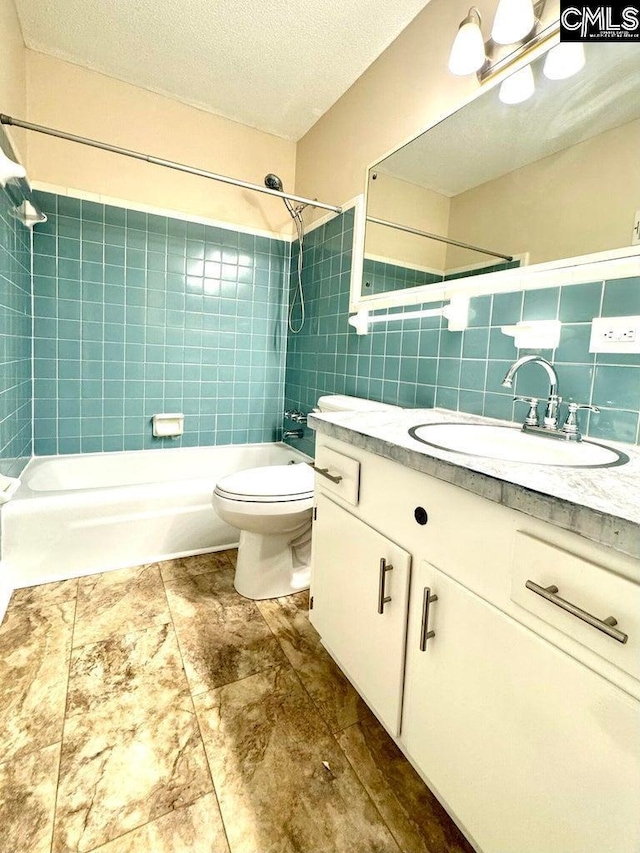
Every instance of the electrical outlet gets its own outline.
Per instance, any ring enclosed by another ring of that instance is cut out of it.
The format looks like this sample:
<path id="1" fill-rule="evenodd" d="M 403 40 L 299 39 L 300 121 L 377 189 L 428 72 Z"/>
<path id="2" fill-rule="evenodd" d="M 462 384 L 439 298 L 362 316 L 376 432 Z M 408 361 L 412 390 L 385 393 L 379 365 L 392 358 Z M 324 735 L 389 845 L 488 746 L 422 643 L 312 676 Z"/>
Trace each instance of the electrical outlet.
<path id="1" fill-rule="evenodd" d="M 634 222 L 632 236 L 632 245 L 640 245 L 640 210 L 636 210 L 634 218 Z"/>
<path id="2" fill-rule="evenodd" d="M 590 344 L 589 351 L 593 353 L 640 353 L 640 316 L 594 318 L 592 322 Z"/>

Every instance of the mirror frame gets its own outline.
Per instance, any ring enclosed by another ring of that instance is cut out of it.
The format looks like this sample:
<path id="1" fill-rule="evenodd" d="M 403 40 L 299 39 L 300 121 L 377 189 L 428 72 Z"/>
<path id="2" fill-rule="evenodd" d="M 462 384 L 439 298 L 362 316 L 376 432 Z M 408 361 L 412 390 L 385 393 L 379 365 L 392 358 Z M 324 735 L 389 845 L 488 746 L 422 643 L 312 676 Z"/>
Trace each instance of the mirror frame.
<path id="1" fill-rule="evenodd" d="M 411 306 L 427 303 L 449 301 L 453 295 L 477 296 L 497 293 L 583 283 L 610 278 L 623 278 L 640 276 L 640 245 L 599 252 L 452 280 L 441 284 L 429 284 L 397 291 L 363 296 L 362 291 L 367 208 L 370 171 L 388 157 L 495 87 L 515 71 L 543 56 L 559 42 L 559 34 L 527 53 L 483 84 L 445 113 L 439 116 L 417 134 L 407 139 L 367 166 L 364 181 L 365 191 L 355 199 L 355 213 L 349 311 L 353 313 Z"/>

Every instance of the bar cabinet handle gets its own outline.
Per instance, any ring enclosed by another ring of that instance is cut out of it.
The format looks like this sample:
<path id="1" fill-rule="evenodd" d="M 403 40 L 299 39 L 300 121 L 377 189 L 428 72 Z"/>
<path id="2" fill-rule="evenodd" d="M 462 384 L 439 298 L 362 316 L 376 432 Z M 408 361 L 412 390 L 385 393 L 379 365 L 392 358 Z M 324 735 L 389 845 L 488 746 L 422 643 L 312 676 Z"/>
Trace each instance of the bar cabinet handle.
<path id="1" fill-rule="evenodd" d="M 526 580 L 526 588 L 600 631 L 620 643 L 625 644 L 628 639 L 628 635 L 614 627 L 618 624 L 616 618 L 611 616 L 604 619 L 600 619 L 562 598 L 558 594 L 558 587 L 554 585 L 543 587 L 531 580 Z"/>

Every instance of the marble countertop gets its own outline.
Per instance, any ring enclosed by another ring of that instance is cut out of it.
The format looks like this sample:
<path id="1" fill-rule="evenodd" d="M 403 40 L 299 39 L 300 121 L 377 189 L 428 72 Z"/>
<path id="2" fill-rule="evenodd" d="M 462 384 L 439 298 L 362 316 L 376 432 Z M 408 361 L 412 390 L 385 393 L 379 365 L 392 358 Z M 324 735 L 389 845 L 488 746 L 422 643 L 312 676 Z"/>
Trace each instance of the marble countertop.
<path id="1" fill-rule="evenodd" d="M 640 559 L 640 447 L 607 441 L 599 442 L 623 452 L 630 458 L 624 466 L 608 468 L 583 468 L 510 462 L 446 451 L 423 444 L 409 435 L 409 428 L 416 425 L 445 422 L 508 425 L 502 421 L 439 409 L 401 409 L 371 412 L 312 413 L 307 421 L 310 428 L 466 489 L 488 499 L 574 532 L 600 544 Z"/>

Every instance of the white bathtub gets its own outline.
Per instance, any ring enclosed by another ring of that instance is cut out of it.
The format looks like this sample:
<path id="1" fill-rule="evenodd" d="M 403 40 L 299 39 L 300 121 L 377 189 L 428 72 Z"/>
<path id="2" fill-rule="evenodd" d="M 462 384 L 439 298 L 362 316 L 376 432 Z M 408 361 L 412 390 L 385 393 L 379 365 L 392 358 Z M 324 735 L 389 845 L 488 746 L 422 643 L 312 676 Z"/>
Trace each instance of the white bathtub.
<path id="1" fill-rule="evenodd" d="M 12 500 L 1 508 L 2 582 L 16 588 L 161 560 L 233 547 L 238 543 L 238 531 L 221 521 L 210 502 L 215 483 L 224 475 L 251 467 L 309 460 L 304 455 L 282 444 L 259 444 L 43 457 L 32 458 L 22 473 L 22 483 Z"/>

